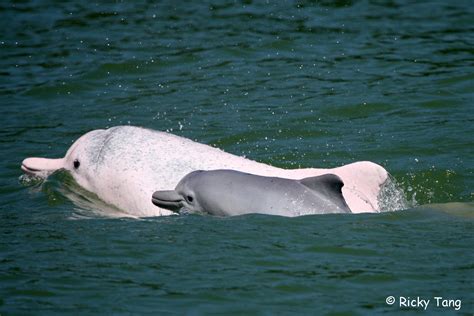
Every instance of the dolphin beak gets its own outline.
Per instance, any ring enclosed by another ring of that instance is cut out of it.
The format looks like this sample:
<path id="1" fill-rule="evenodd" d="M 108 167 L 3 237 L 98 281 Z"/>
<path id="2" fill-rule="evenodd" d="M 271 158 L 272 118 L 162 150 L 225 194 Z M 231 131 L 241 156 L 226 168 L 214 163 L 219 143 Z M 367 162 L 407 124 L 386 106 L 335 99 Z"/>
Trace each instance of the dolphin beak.
<path id="1" fill-rule="evenodd" d="M 24 159 L 22 163 L 21 168 L 25 173 L 45 178 L 49 175 L 55 171 L 59 169 L 64 168 L 64 158 L 57 159 L 39 158 L 33 157 Z"/>
<path id="2" fill-rule="evenodd" d="M 179 210 L 183 205 L 182 206 L 183 197 L 174 190 L 164 190 L 162 191 L 157 191 L 153 193 L 152 198 L 152 203 L 157 206 L 166 209 L 170 210 L 174 212 L 178 212 Z"/>

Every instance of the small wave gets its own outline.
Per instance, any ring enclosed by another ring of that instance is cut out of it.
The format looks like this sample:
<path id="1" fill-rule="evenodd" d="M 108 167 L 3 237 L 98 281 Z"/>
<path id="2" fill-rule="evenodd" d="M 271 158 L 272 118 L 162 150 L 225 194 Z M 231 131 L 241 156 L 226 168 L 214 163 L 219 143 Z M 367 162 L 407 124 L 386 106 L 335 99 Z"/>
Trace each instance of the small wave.
<path id="1" fill-rule="evenodd" d="M 56 188 L 58 192 L 70 200 L 74 205 L 73 212 L 69 218 L 72 219 L 110 218 L 115 218 L 130 217 L 135 218 L 137 217 L 125 213 L 117 208 L 103 201 L 95 194 L 86 190 L 78 185 L 72 177 L 68 173 L 62 180 Z"/>
<path id="2" fill-rule="evenodd" d="M 19 177 L 19 182 L 23 185 L 29 187 L 30 190 L 44 193 L 49 202 L 54 201 L 57 203 L 64 203 L 68 201 L 72 202 L 74 206 L 71 211 L 71 214 L 67 214 L 69 219 L 115 218 L 120 218 L 124 217 L 131 218 L 137 218 L 124 212 L 115 207 L 104 202 L 93 193 L 86 190 L 77 184 L 71 175 L 66 171 L 62 170 L 54 173 L 47 178 L 32 175 L 24 174 Z"/>

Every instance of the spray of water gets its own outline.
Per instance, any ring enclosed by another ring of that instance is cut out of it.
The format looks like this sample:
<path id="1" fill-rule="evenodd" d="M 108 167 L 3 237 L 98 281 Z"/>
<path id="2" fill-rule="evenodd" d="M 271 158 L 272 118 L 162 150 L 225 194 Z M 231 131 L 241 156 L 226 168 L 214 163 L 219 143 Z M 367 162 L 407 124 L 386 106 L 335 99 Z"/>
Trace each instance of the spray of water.
<path id="1" fill-rule="evenodd" d="M 416 202 L 413 196 L 413 201 L 409 202 L 405 193 L 395 179 L 395 178 L 390 175 L 389 176 L 383 185 L 380 191 L 378 198 L 379 203 L 381 212 L 395 211 L 400 210 L 404 210 L 416 206 Z"/>

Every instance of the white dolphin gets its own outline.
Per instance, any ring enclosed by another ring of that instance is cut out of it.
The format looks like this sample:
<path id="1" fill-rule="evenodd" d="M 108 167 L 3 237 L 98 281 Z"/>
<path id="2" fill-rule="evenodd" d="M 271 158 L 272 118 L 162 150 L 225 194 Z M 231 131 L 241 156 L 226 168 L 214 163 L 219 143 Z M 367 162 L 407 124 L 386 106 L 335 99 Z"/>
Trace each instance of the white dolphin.
<path id="1" fill-rule="evenodd" d="M 151 196 L 156 191 L 173 189 L 185 175 L 196 170 L 231 169 L 256 175 L 294 179 L 299 179 L 331 173 L 340 177 L 344 183 L 342 191 L 345 201 L 353 213 L 370 212 L 380 212 L 378 197 L 381 188 L 388 178 L 388 173 L 383 167 L 368 161 L 358 162 L 331 169 L 319 169 L 311 168 L 290 170 L 274 167 L 225 152 L 219 149 L 168 133 L 132 126 L 118 126 L 107 129 L 94 130 L 87 133 L 74 142 L 67 152 L 64 158 L 54 159 L 32 157 L 24 160 L 21 167 L 24 172 L 45 178 L 56 170 L 65 169 L 70 172 L 77 183 L 87 190 L 96 194 L 100 199 L 133 216 L 146 217 L 150 216 L 171 215 L 171 211 L 159 208 L 151 203 Z"/>

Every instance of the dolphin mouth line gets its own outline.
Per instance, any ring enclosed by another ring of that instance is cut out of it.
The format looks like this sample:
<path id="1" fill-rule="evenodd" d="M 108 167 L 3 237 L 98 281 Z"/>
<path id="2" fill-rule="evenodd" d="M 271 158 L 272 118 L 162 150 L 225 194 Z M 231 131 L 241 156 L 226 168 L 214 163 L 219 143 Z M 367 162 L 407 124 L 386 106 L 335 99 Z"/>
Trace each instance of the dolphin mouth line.
<path id="1" fill-rule="evenodd" d="M 178 212 L 181 208 L 181 204 L 182 200 L 165 200 L 153 197 L 152 198 L 152 203 L 157 206 L 163 208 L 170 210 L 174 212 Z"/>
<path id="2" fill-rule="evenodd" d="M 180 202 L 182 201 L 181 199 L 177 200 L 165 200 L 153 197 L 152 198 L 152 202 L 161 203 L 171 203 L 175 204 Z"/>
<path id="3" fill-rule="evenodd" d="M 28 164 L 22 163 L 20 167 L 24 174 L 31 176 L 37 177 L 44 178 L 48 177 L 49 175 L 59 170 L 61 170 L 64 168 L 54 168 L 50 169 L 44 168 L 36 168 L 26 165 Z"/>
<path id="4" fill-rule="evenodd" d="M 35 174 L 42 171 L 42 170 L 29 167 L 24 164 L 21 165 L 21 170 L 27 173 L 31 174 Z"/>
<path id="5" fill-rule="evenodd" d="M 162 190 L 160 191 L 155 191 L 152 195 L 151 202 L 156 206 L 178 213 L 183 206 L 183 202 L 184 200 L 182 196 L 174 190 Z"/>

